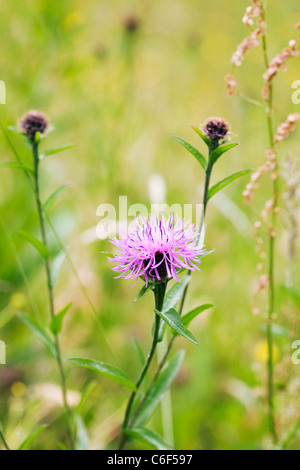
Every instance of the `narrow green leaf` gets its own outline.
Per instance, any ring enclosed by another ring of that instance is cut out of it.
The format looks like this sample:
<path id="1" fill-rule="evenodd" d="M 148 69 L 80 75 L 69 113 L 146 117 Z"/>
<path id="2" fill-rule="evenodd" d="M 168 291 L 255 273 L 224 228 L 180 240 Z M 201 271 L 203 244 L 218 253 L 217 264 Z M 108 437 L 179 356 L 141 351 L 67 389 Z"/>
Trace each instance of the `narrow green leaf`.
<path id="1" fill-rule="evenodd" d="M 203 134 L 201 130 L 195 126 L 192 126 L 193 130 L 197 133 L 207 146 L 209 147 L 210 143 L 210 141 L 208 137 L 204 134 Z"/>
<path id="2" fill-rule="evenodd" d="M 145 424 L 152 415 L 154 410 L 159 403 L 162 397 L 171 385 L 177 374 L 179 370 L 185 354 L 184 350 L 179 350 L 175 355 L 168 365 L 157 378 L 152 385 L 147 396 L 136 417 L 134 423 L 135 426 L 141 426 Z"/>
<path id="3" fill-rule="evenodd" d="M 215 305 L 209 304 L 204 304 L 202 305 L 197 307 L 192 310 L 186 314 L 181 318 L 182 324 L 187 327 L 188 327 L 192 320 L 198 315 L 208 309 L 213 307 Z"/>
<path id="4" fill-rule="evenodd" d="M 176 282 L 165 295 L 163 306 L 163 312 L 167 311 L 171 308 L 174 308 L 181 298 L 184 290 L 191 279 L 191 275 L 185 275 L 181 280 L 181 282 Z M 166 329 L 166 322 L 161 318 L 159 329 L 158 338 L 158 342 L 162 342 Z"/>
<path id="5" fill-rule="evenodd" d="M 182 139 L 178 137 L 174 136 L 172 136 L 172 138 L 179 142 L 182 146 L 186 148 L 197 160 L 200 163 L 204 170 L 206 170 L 207 162 L 204 156 L 196 149 L 191 145 Z"/>
<path id="6" fill-rule="evenodd" d="M 134 383 L 130 379 L 124 372 L 117 368 L 109 364 L 89 359 L 83 358 L 70 358 L 66 361 L 76 365 L 98 372 L 103 375 L 127 387 L 132 390 L 136 390 Z"/>
<path id="7" fill-rule="evenodd" d="M 76 408 L 76 414 L 80 414 L 83 406 L 87 399 L 94 389 L 96 385 L 96 381 L 89 381 L 83 388 L 81 395 L 80 401 Z"/>
<path id="8" fill-rule="evenodd" d="M 208 196 L 207 200 L 208 200 L 222 189 L 240 177 L 253 171 L 255 171 L 252 169 L 245 169 L 237 172 L 225 178 L 217 183 L 209 189 Z"/>
<path id="9" fill-rule="evenodd" d="M 157 342 L 161 342 L 163 340 L 165 332 L 167 327 L 167 323 L 160 317 L 159 331 L 158 334 Z"/>
<path id="10" fill-rule="evenodd" d="M 181 282 L 176 282 L 169 290 L 166 294 L 164 300 L 163 304 L 163 308 L 162 310 L 163 312 L 169 310 L 170 308 L 174 308 L 181 298 L 184 290 L 191 279 L 191 275 L 185 275 L 181 280 Z"/>
<path id="11" fill-rule="evenodd" d="M 27 449 L 30 445 L 33 440 L 46 428 L 47 428 L 47 425 L 41 425 L 28 436 L 23 442 L 20 446 L 18 450 L 22 450 L 23 451 Z"/>
<path id="12" fill-rule="evenodd" d="M 19 312 L 18 316 L 21 320 L 24 323 L 29 327 L 34 334 L 38 337 L 41 342 L 49 348 L 53 356 L 56 357 L 57 353 L 55 345 L 45 330 L 29 317 L 27 315 L 21 314 Z"/>
<path id="13" fill-rule="evenodd" d="M 133 301 L 133 302 L 137 302 L 146 295 L 147 292 L 153 288 L 154 284 L 149 283 L 147 287 L 145 283 L 143 286 Z"/>
<path id="14" fill-rule="evenodd" d="M 48 208 L 61 193 L 69 184 L 70 183 L 65 183 L 58 188 L 51 194 L 43 205 L 43 209 L 44 209 Z"/>
<path id="15" fill-rule="evenodd" d="M 28 166 L 18 162 L 2 162 L 4 163 L 0 163 L 0 167 L 8 168 L 12 168 L 21 169 L 28 172 L 32 174 L 34 174 L 34 170 L 30 167 L 28 167 Z"/>
<path id="16" fill-rule="evenodd" d="M 145 358 L 141 347 L 138 341 L 134 338 L 132 338 L 132 342 L 138 357 L 139 361 L 141 365 L 142 366 L 143 366 L 145 362 Z"/>
<path id="17" fill-rule="evenodd" d="M 128 435 L 141 441 L 151 445 L 151 447 L 152 447 L 159 450 L 172 450 L 172 447 L 164 441 L 162 437 L 155 432 L 149 429 L 142 427 L 133 427 L 135 428 L 126 429 L 125 428 L 124 433 Z"/>
<path id="18" fill-rule="evenodd" d="M 44 159 L 44 158 L 57 153 L 74 147 L 74 144 L 67 144 L 53 148 L 47 150 L 42 153 L 39 158 L 40 158 L 40 160 Z"/>
<path id="19" fill-rule="evenodd" d="M 39 240 L 28 232 L 23 231 L 19 231 L 18 233 L 33 245 L 35 249 L 39 252 L 42 257 L 46 259 L 49 258 L 50 255 L 48 250 L 46 246 Z"/>
<path id="20" fill-rule="evenodd" d="M 70 450 L 66 445 L 61 442 L 58 442 L 57 445 L 58 449 L 62 451 L 68 451 Z"/>
<path id="21" fill-rule="evenodd" d="M 76 450 L 88 450 L 89 442 L 89 437 L 87 429 L 83 420 L 81 416 L 77 415 L 75 418 L 76 426 L 76 442 L 75 447 L 76 445 Z"/>
<path id="22" fill-rule="evenodd" d="M 156 309 L 155 308 L 155 313 L 162 317 L 169 325 L 174 330 L 181 335 L 195 344 L 198 345 L 198 342 L 191 332 L 187 330 L 183 324 L 182 325 L 181 319 L 179 315 L 176 311 L 176 310 L 172 308 L 165 312 L 160 312 Z"/>
<path id="23" fill-rule="evenodd" d="M 216 161 L 220 158 L 222 154 L 228 151 L 232 148 L 236 147 L 239 144 L 237 143 L 230 143 L 232 144 L 228 144 L 222 145 L 214 150 L 210 155 L 209 158 L 209 160 L 212 165 L 216 163 Z"/>
<path id="24" fill-rule="evenodd" d="M 49 328 L 50 326 L 50 329 L 54 335 L 58 334 L 61 330 L 62 329 L 62 325 L 63 319 L 67 312 L 70 308 L 72 304 L 73 303 L 69 303 L 62 309 L 57 313 L 50 323 Z"/>
<path id="25" fill-rule="evenodd" d="M 56 284 L 58 279 L 60 269 L 64 260 L 66 256 L 66 252 L 63 250 L 53 259 L 51 269 L 51 283 L 53 288 Z"/>

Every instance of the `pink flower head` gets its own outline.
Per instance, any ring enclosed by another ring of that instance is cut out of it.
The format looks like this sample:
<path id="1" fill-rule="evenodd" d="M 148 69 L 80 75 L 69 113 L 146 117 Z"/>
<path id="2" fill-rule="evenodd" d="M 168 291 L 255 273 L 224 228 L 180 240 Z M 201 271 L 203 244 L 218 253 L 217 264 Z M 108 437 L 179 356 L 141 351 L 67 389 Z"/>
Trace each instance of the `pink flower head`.
<path id="1" fill-rule="evenodd" d="M 206 252 L 203 246 L 198 245 L 198 234 L 196 233 L 195 226 L 188 221 L 182 220 L 177 216 L 175 221 L 172 213 L 167 220 L 162 216 L 159 218 L 155 218 L 151 215 L 147 218 L 141 216 L 135 217 L 135 226 L 133 230 L 128 233 L 122 233 L 120 239 L 114 239 L 110 241 L 119 249 L 117 253 L 109 261 L 119 263 L 111 269 L 121 274 L 115 278 L 122 277 L 126 279 L 134 279 L 137 281 L 140 276 L 145 276 L 146 286 L 152 278 L 153 281 L 164 281 L 168 279 L 173 278 L 180 282 L 178 275 L 178 271 L 184 268 L 191 270 L 199 269 L 197 265 L 200 261 L 200 259 Z"/>

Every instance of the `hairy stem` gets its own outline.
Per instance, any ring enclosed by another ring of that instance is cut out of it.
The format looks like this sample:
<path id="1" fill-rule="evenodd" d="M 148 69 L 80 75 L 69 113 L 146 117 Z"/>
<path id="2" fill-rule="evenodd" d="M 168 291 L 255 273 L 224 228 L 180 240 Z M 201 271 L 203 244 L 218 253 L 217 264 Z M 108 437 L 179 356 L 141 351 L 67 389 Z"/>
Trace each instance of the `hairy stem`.
<path id="1" fill-rule="evenodd" d="M 160 319 L 159 315 L 155 314 L 154 325 L 153 337 L 152 344 L 143 368 L 139 377 L 136 383 L 136 389 L 132 393 L 128 402 L 125 413 L 125 416 L 122 427 L 122 434 L 120 443 L 119 450 L 123 449 L 127 441 L 128 436 L 123 432 L 128 428 L 132 409 L 133 404 L 136 396 L 143 381 L 151 363 L 155 352 L 158 340 L 159 329 L 160 323 Z M 163 304 L 165 294 L 166 290 L 166 285 L 165 281 L 155 285 L 154 289 L 155 301 L 155 306 L 156 310 L 161 311 Z"/>

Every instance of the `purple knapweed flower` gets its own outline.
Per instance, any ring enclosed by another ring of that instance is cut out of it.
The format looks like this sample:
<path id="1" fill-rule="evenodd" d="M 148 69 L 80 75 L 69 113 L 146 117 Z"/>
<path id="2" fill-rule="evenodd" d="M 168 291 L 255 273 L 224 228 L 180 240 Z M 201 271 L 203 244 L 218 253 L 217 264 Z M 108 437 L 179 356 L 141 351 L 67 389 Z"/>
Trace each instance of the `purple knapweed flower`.
<path id="1" fill-rule="evenodd" d="M 141 216 L 135 217 L 135 228 L 128 233 L 121 233 L 120 239 L 114 239 L 110 241 L 118 248 L 118 252 L 109 260 L 119 264 L 111 269 L 121 274 L 115 278 L 122 277 L 126 279 L 134 279 L 137 281 L 140 276 L 144 276 L 146 285 L 151 281 L 165 281 L 172 278 L 180 282 L 178 275 L 178 271 L 184 268 L 192 271 L 196 269 L 199 270 L 198 266 L 200 259 L 206 252 L 203 246 L 198 245 L 198 235 L 194 225 L 187 221 L 181 219 L 177 216 L 175 222 L 173 213 L 167 220 L 162 216 L 159 218 L 155 218 L 151 215 L 147 218 Z"/>

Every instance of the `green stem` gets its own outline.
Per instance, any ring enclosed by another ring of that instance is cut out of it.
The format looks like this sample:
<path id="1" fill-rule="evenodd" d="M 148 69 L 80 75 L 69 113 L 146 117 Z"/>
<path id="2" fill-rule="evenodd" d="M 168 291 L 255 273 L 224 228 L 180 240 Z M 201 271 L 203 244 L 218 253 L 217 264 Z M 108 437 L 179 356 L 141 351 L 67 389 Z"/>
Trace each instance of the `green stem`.
<path id="1" fill-rule="evenodd" d="M 71 257 L 62 242 L 48 214 L 45 212 L 45 218 L 60 248 L 63 252 L 65 254 L 66 260 L 70 268 L 77 280 L 81 290 L 94 315 L 96 320 L 99 327 L 100 332 L 102 336 L 102 343 L 105 344 L 108 351 L 111 355 L 115 362 L 118 362 L 114 354 L 107 341 L 104 329 L 96 309 L 83 283 L 73 262 Z M 0 123 L 1 128 L 8 144 L 15 156 L 17 161 L 22 164 L 22 160 L 19 155 L 2 124 Z M 33 186 L 31 177 L 28 171 L 24 168 L 24 173 L 26 177 L 31 190 L 34 192 L 35 191 Z M 27 287 L 23 271 L 21 264 L 19 267 L 25 283 Z M 16 253 L 13 243 L 11 242 L 12 250 Z M 32 305 L 36 314 L 37 308 Z M 30 299 L 32 304 L 32 299 Z"/>
<path id="2" fill-rule="evenodd" d="M 96 322 L 97 322 L 102 339 L 101 343 L 105 345 L 109 353 L 113 359 L 116 363 L 118 362 L 116 357 L 106 338 L 104 328 L 101 322 L 95 306 L 94 305 L 84 284 L 82 281 L 70 255 L 69 255 L 68 251 L 62 242 L 49 216 L 46 213 L 46 219 L 49 226 L 52 232 L 55 237 L 60 249 L 64 254 L 67 262 L 72 272 L 75 277 L 84 296 L 90 308 L 94 315 Z"/>
<path id="3" fill-rule="evenodd" d="M 208 162 L 206 169 L 205 184 L 204 188 L 203 201 L 203 208 L 201 218 L 198 229 L 198 236 L 197 240 L 199 241 L 204 224 L 205 216 L 207 207 L 208 199 L 208 195 L 210 183 L 211 175 L 213 167 L 209 161 L 209 157 L 211 153 L 218 145 L 216 141 L 211 143 L 209 147 Z M 165 353 L 163 357 L 159 363 L 157 369 L 149 387 L 148 391 L 137 407 L 135 414 L 136 415 L 148 396 L 152 386 L 155 381 L 158 377 L 167 360 L 171 350 L 174 342 L 177 336 L 173 335 L 169 343 Z M 182 315 L 183 309 L 187 294 L 189 283 L 187 283 L 182 295 L 179 310 L 178 312 L 180 317 Z M 192 271 L 188 271 L 188 276 L 192 276 Z"/>
<path id="4" fill-rule="evenodd" d="M 58 334 L 54 334 L 54 339 L 56 350 L 56 355 L 61 381 L 62 395 L 66 418 L 67 428 L 72 450 L 75 446 L 71 422 L 72 420 L 72 414 L 67 401 L 67 392 L 66 381 L 62 362 Z M 41 232 L 43 244 L 48 248 L 43 209 L 40 196 L 39 179 L 39 161 L 38 144 L 34 142 L 32 144 L 33 161 L 34 165 L 34 189 L 37 208 Z M 51 277 L 50 263 L 48 257 L 45 260 L 45 267 L 49 300 L 51 319 L 54 319 L 55 315 L 54 302 L 53 289 Z"/>
<path id="5" fill-rule="evenodd" d="M 268 273 L 269 279 L 268 302 L 268 319 L 267 328 L 268 360 L 267 364 L 268 372 L 268 407 L 269 427 L 274 443 L 278 443 L 278 439 L 276 430 L 274 408 L 274 386 L 273 347 L 272 316 L 274 312 L 275 300 L 275 271 L 274 267 L 275 253 L 275 239 L 272 232 L 269 236 L 269 262 Z M 274 150 L 274 129 L 272 117 L 273 105 L 273 87 L 271 82 L 270 87 L 268 101 L 268 106 L 266 110 L 267 125 L 268 129 L 270 149 Z M 273 197 L 274 203 L 272 215 L 272 229 L 275 231 L 277 219 L 278 195 L 278 184 L 277 161 L 276 162 L 276 177 L 273 181 Z M 262 43 L 264 63 L 267 70 L 269 66 L 269 61 L 266 35 L 264 32 L 262 39 Z M 264 8 L 263 7 L 261 16 L 264 22 L 266 21 Z"/>
<path id="6" fill-rule="evenodd" d="M 132 409 L 133 404 L 136 396 L 143 381 L 151 363 L 155 352 L 158 340 L 159 329 L 160 323 L 160 319 L 159 315 L 155 314 L 154 325 L 153 337 L 152 344 L 143 368 L 139 377 L 136 383 L 135 391 L 133 391 L 128 402 L 125 413 L 125 416 L 122 427 L 122 434 L 120 443 L 119 450 L 123 449 L 127 441 L 128 437 L 124 431 L 128 428 Z M 162 282 L 155 285 L 154 289 L 155 301 L 155 308 L 160 311 L 161 311 L 163 304 L 165 294 L 166 290 L 166 282 Z"/>
<path id="7" fill-rule="evenodd" d="M 10 450 L 10 449 L 7 443 L 1 430 L 0 431 L 0 439 L 1 439 L 4 446 L 6 450 Z"/>

